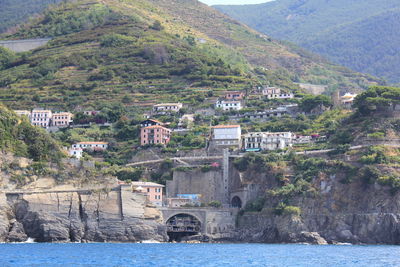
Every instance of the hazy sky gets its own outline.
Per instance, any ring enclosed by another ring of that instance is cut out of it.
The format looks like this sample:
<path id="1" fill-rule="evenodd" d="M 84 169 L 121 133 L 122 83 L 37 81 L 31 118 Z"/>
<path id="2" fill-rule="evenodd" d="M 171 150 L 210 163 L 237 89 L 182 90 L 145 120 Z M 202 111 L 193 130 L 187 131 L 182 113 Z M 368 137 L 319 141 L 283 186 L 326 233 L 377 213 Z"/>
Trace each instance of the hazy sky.
<path id="1" fill-rule="evenodd" d="M 202 2 L 211 5 L 225 4 L 229 5 L 242 4 L 253 4 L 264 3 L 272 0 L 199 0 Z"/>

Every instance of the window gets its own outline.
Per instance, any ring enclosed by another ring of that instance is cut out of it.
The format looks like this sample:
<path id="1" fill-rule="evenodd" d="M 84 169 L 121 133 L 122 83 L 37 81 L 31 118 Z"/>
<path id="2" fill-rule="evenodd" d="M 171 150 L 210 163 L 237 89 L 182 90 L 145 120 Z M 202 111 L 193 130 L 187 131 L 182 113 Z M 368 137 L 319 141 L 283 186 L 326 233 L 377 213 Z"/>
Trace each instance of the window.
<path id="1" fill-rule="evenodd" d="M 147 188 L 147 192 L 149 193 L 150 192 L 150 188 Z"/>

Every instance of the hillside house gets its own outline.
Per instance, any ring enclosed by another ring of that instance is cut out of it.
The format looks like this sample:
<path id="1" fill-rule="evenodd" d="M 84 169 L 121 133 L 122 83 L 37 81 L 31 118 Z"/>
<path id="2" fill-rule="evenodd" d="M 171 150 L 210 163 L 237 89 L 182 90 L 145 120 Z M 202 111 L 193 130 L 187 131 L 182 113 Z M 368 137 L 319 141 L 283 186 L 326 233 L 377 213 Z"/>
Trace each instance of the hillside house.
<path id="1" fill-rule="evenodd" d="M 283 92 L 280 88 L 272 87 L 267 87 L 262 90 L 262 94 L 268 98 L 269 99 L 290 99 L 294 98 L 294 95 L 290 93 Z"/>
<path id="2" fill-rule="evenodd" d="M 171 130 L 159 125 L 155 125 L 151 126 L 145 127 L 141 129 L 141 146 L 147 145 L 158 144 L 165 145 L 169 143 L 171 136 Z"/>
<path id="3" fill-rule="evenodd" d="M 68 153 L 70 157 L 74 157 L 78 159 L 82 158 L 83 154 L 83 149 L 78 147 L 75 148 L 73 147 L 68 150 Z"/>
<path id="4" fill-rule="evenodd" d="M 242 105 L 240 101 L 232 100 L 218 100 L 215 105 L 216 108 L 219 108 L 223 110 L 224 111 L 236 110 L 240 110 L 242 109 Z"/>
<path id="5" fill-rule="evenodd" d="M 64 127 L 68 126 L 74 121 L 72 120 L 73 114 L 69 112 L 60 112 L 52 115 L 52 116 L 51 126 Z"/>
<path id="6" fill-rule="evenodd" d="M 100 113 L 101 113 L 101 111 L 91 110 L 85 110 L 87 111 L 83 111 L 84 115 L 89 116 L 95 116 Z"/>
<path id="7" fill-rule="evenodd" d="M 357 96 L 357 94 L 347 93 L 346 94 L 340 97 L 340 102 L 342 106 L 348 109 L 351 109 L 353 105 L 354 101 Z"/>
<path id="8" fill-rule="evenodd" d="M 51 121 L 52 117 L 52 111 L 50 110 L 38 109 L 34 109 L 31 113 L 30 120 L 32 125 L 46 128 L 50 126 Z"/>
<path id="9" fill-rule="evenodd" d="M 108 146 L 108 143 L 106 142 L 93 142 L 89 141 L 87 142 L 81 142 L 72 145 L 72 148 L 79 148 L 83 150 L 100 151 L 102 151 L 107 150 Z"/>
<path id="10" fill-rule="evenodd" d="M 256 149 L 261 150 L 275 150 L 284 149 L 292 146 L 293 142 L 294 135 L 290 132 L 274 132 L 276 133 L 268 132 L 250 132 L 242 136 L 242 144 L 244 150 L 252 150 Z"/>
<path id="11" fill-rule="evenodd" d="M 133 191 L 136 192 L 140 192 L 146 194 L 148 201 L 152 202 L 154 205 L 161 206 L 163 205 L 163 191 L 164 185 L 159 184 L 151 182 L 145 182 L 139 181 L 137 182 L 133 182 L 131 183 Z"/>
<path id="12" fill-rule="evenodd" d="M 214 146 L 221 147 L 232 147 L 234 146 L 239 148 L 240 146 L 241 134 L 241 126 L 239 125 L 220 125 L 212 127 L 212 139 L 211 141 L 213 142 Z"/>
<path id="13" fill-rule="evenodd" d="M 140 124 L 142 128 L 151 126 L 160 125 L 161 125 L 162 127 L 163 123 L 157 120 L 153 119 L 148 119 L 146 120 L 141 122 Z"/>
<path id="14" fill-rule="evenodd" d="M 182 110 L 183 104 L 181 103 L 165 103 L 161 104 L 158 104 L 153 106 L 153 113 L 158 114 L 165 114 L 173 112 L 179 112 L 181 108 Z"/>
<path id="15" fill-rule="evenodd" d="M 299 135 L 295 135 L 293 140 L 293 144 L 308 144 L 313 142 L 314 141 L 312 137 L 313 136 L 305 136 Z"/>
<path id="16" fill-rule="evenodd" d="M 245 93 L 243 92 L 237 91 L 235 92 L 229 92 L 225 94 L 225 99 L 228 100 L 243 100 L 245 96 Z"/>

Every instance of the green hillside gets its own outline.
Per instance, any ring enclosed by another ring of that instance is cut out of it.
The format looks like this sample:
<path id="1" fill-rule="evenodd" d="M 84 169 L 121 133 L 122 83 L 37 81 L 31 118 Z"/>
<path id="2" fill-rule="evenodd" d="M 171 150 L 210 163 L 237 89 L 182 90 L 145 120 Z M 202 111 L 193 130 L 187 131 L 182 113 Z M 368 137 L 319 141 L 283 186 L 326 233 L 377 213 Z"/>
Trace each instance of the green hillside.
<path id="1" fill-rule="evenodd" d="M 62 0 L 0 0 L 0 33 L 5 31 L 17 25 L 27 21 L 32 15 L 40 13 L 50 4 L 56 4 Z"/>
<path id="2" fill-rule="evenodd" d="M 236 6 L 217 6 L 216 8 L 258 30 L 279 39 L 291 41 L 307 49 L 320 54 L 337 63 L 361 72 L 365 72 L 385 78 L 392 82 L 399 82 L 399 60 L 397 56 L 399 52 L 398 39 L 400 29 L 398 26 L 399 16 L 398 12 L 399 2 L 394 0 L 388 0 L 347 1 L 341 0 L 337 1 L 297 0 L 280 0 L 258 5 Z"/>
<path id="3" fill-rule="evenodd" d="M 278 85 L 291 90 L 298 90 L 298 86 L 291 82 L 299 82 L 328 85 L 331 90 L 339 88 L 360 90 L 377 81 L 368 76 L 352 72 L 344 68 L 330 64 L 322 59 L 299 49 L 272 40 L 195 0 L 187 1 L 180 0 L 168 1 L 159 0 L 139 1 L 128 0 L 124 1 L 109 0 L 105 1 L 80 0 L 61 4 L 52 8 L 12 35 L 2 35 L 3 39 L 14 39 L 44 37 L 55 37 L 47 46 L 29 53 L 17 55 L 14 60 L 3 66 L 0 77 L 0 99 L 13 108 L 25 108 L 37 105 L 60 109 L 72 109 L 78 106 L 100 106 L 107 102 L 122 103 L 132 108 L 164 101 L 192 101 L 197 98 L 204 98 L 204 94 L 211 90 L 218 95 L 220 91 L 248 88 L 258 84 Z"/>
<path id="4" fill-rule="evenodd" d="M 18 117 L 15 113 L 6 108 L 0 104 L 0 152 L 10 152 L 18 156 L 30 158 L 37 161 L 57 161 L 63 156 L 58 145 L 45 130 L 37 127 L 31 126 L 30 122 L 27 119 Z"/>

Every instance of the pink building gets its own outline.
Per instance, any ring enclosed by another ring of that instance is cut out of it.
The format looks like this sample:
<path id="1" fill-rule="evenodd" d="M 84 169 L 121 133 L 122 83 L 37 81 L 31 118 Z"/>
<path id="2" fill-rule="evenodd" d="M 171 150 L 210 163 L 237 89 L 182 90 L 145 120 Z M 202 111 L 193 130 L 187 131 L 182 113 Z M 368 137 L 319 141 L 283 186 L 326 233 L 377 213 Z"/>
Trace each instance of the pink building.
<path id="1" fill-rule="evenodd" d="M 160 144 L 165 145 L 169 143 L 171 135 L 171 130 L 159 125 L 155 125 L 151 126 L 145 127 L 141 129 L 141 144 L 142 146 L 150 144 Z"/>
<path id="2" fill-rule="evenodd" d="M 55 126 L 69 126 L 72 122 L 72 120 L 73 114 L 69 112 L 59 112 L 61 113 L 56 113 L 52 115 L 52 125 Z"/>
<path id="3" fill-rule="evenodd" d="M 148 182 L 144 182 L 138 181 L 140 182 L 132 182 L 132 187 L 134 191 L 142 192 L 143 193 L 147 195 L 147 199 L 154 204 L 158 206 L 162 206 L 163 200 L 163 191 L 164 185 L 156 184 L 158 183 Z"/>
<path id="4" fill-rule="evenodd" d="M 229 92 L 225 94 L 225 99 L 230 100 L 242 100 L 244 98 L 245 94 L 244 92 L 237 91 L 235 92 Z"/>

